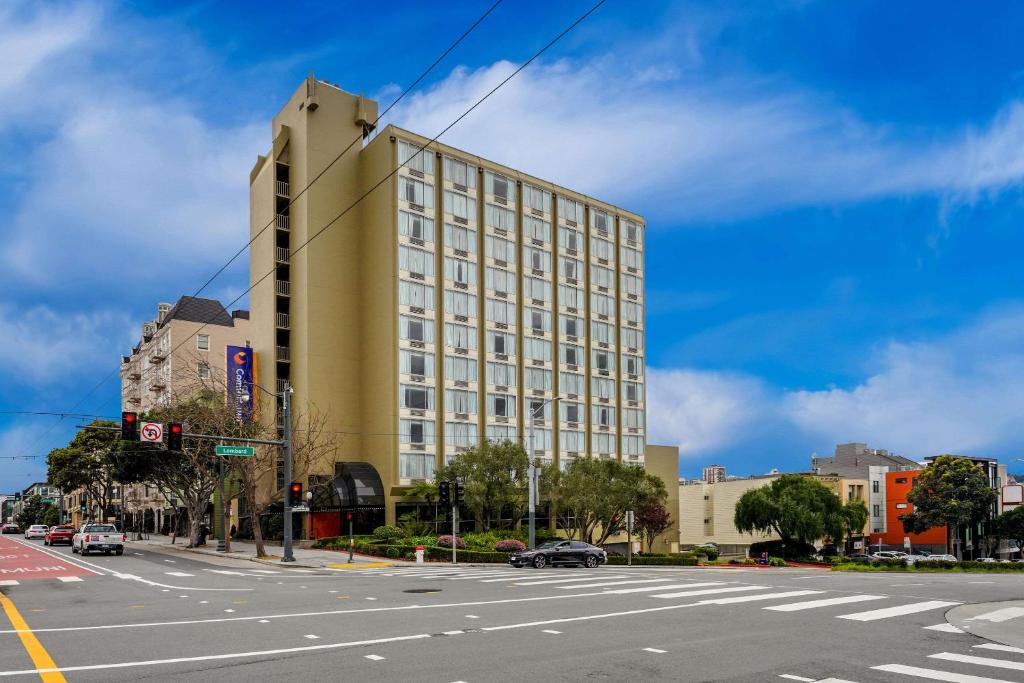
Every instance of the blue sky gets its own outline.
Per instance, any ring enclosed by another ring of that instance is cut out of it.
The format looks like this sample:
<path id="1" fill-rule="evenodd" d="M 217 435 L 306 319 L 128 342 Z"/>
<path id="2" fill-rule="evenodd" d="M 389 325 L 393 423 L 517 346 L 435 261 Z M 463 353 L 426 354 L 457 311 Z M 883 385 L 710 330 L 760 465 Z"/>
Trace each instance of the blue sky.
<path id="1" fill-rule="evenodd" d="M 648 216 L 649 440 L 681 445 L 683 475 L 716 461 L 741 474 L 808 467 L 811 452 L 828 453 L 837 442 L 860 441 L 918 458 L 943 451 L 1021 458 L 1024 403 L 1024 276 L 1021 271 L 1024 162 L 1024 8 L 1015 2 L 988 3 L 982 12 L 963 2 L 688 2 L 639 5 L 612 0 L 444 138 L 448 142 L 630 208 Z M 119 389 L 115 375 L 87 393 L 113 370 L 159 302 L 191 292 L 247 239 L 247 170 L 269 143 L 269 119 L 308 72 L 387 103 L 484 10 L 483 3 L 390 3 L 372 9 L 346 2 L 264 6 L 241 2 L 155 3 L 15 3 L 0 5 L 0 204 L 6 248 L 0 255 L 0 411 L 37 410 L 116 415 Z M 587 3 L 504 2 L 393 114 L 390 120 L 431 136 L 586 9 Z M 0 414 L 0 456 L 40 456 L 71 438 L 74 421 Z M 42 459 L 0 461 L 0 491 L 22 487 L 46 471 Z M 245 260 L 216 280 L 207 293 L 228 301 L 244 289 Z"/>

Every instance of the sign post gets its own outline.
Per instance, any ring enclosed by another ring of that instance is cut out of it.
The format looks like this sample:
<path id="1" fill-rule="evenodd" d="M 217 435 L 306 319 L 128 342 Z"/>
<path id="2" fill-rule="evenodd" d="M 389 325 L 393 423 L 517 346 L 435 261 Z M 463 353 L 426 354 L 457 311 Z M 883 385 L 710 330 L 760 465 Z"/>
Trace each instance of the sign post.
<path id="1" fill-rule="evenodd" d="M 632 551 L 632 542 L 631 538 L 634 524 L 634 512 L 631 510 L 625 512 L 626 517 L 627 539 L 627 565 L 631 567 Z"/>

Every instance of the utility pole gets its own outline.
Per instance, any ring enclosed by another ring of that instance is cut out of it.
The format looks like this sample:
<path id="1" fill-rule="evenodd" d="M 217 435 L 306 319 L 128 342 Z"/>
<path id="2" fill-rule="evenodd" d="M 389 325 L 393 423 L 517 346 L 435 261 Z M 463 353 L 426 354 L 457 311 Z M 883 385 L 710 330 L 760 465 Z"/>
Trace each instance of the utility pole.
<path id="1" fill-rule="evenodd" d="M 539 497 L 538 484 L 538 470 L 534 462 L 533 425 L 534 420 L 547 404 L 561 400 L 562 396 L 557 396 L 543 402 L 530 412 L 528 423 L 528 442 L 529 446 L 527 475 L 528 481 L 528 548 L 533 549 L 536 544 L 535 534 L 536 526 L 536 505 Z"/>
<path id="2" fill-rule="evenodd" d="M 226 457 L 222 456 L 218 458 L 219 462 L 220 513 L 221 523 L 221 534 L 217 544 L 216 552 L 228 552 L 227 539 L 226 512 L 225 491 L 226 493 L 224 465 Z"/>
<path id="3" fill-rule="evenodd" d="M 290 405 L 292 389 L 290 383 L 286 380 L 282 394 L 283 404 L 283 437 L 281 445 L 283 460 L 285 486 L 290 486 L 292 479 L 292 438 Z M 282 562 L 294 562 L 292 543 L 292 515 L 289 497 L 286 491 L 283 501 L 283 541 Z"/>

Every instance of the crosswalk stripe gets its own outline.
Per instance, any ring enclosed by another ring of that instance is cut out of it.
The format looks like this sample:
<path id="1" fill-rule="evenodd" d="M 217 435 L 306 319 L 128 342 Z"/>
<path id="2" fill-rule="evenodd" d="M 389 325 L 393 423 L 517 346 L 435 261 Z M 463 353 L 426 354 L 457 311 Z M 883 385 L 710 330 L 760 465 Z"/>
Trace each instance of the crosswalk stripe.
<path id="1" fill-rule="evenodd" d="M 663 578 L 656 579 L 643 579 L 619 581 L 603 581 L 594 583 L 576 584 L 565 586 L 557 586 L 557 588 L 564 590 L 572 590 L 576 589 L 626 585 L 637 584 L 657 583 L 669 581 L 669 579 Z M 662 588 L 661 586 L 656 588 Z"/>
<path id="2" fill-rule="evenodd" d="M 605 591 L 605 594 L 626 594 L 667 590 L 671 590 L 679 588 L 695 588 L 711 586 L 724 586 L 726 582 L 695 582 L 695 583 L 649 586 L 636 588 L 618 589 Z"/>
<path id="3" fill-rule="evenodd" d="M 1024 671 L 1024 662 L 1020 662 L 968 655 L 963 655 L 955 653 L 945 652 L 928 656 L 930 658 L 969 664 L 973 664 L 1017 671 Z"/>
<path id="4" fill-rule="evenodd" d="M 1008 607 L 977 615 L 966 619 L 966 621 L 988 621 L 996 623 L 1002 622 L 1024 616 L 1024 608 L 1020 607 Z"/>
<path id="5" fill-rule="evenodd" d="M 686 597 L 724 593 L 728 593 L 748 591 L 763 590 L 770 588 L 769 586 L 737 586 L 735 587 L 712 588 L 660 594 L 650 596 L 656 598 L 671 598 Z"/>
<path id="6" fill-rule="evenodd" d="M 522 576 L 522 572 L 489 572 L 482 574 L 467 574 L 462 576 L 454 577 L 448 580 L 469 580 L 485 578 L 496 578 L 517 577 Z"/>
<path id="7" fill-rule="evenodd" d="M 975 645 L 972 647 L 979 649 L 986 649 L 990 650 L 1020 654 L 1024 654 L 1024 648 L 1022 648 L 994 643 L 984 643 L 986 644 Z"/>
<path id="8" fill-rule="evenodd" d="M 80 577 L 74 576 L 61 576 L 57 577 L 59 581 L 64 582 L 80 582 L 84 580 Z"/>
<path id="9" fill-rule="evenodd" d="M 177 577 L 194 577 L 195 575 L 190 573 L 174 571 L 172 572 L 163 572 L 167 575 Z"/>
<path id="10" fill-rule="evenodd" d="M 725 598 L 714 598 L 701 601 L 701 604 L 708 604 L 721 605 L 743 603 L 748 602 L 801 596 L 806 595 L 820 594 L 824 592 L 819 590 L 799 590 L 777 593 L 761 594 L 740 596 Z"/>
<path id="11" fill-rule="evenodd" d="M 522 576 L 543 577 L 560 576 L 562 573 L 554 572 L 541 573 L 529 572 L 518 572 L 509 576 Z M 507 577 L 503 578 L 484 579 L 480 581 L 483 583 L 490 583 L 511 580 Z"/>
<path id="12" fill-rule="evenodd" d="M 962 604 L 958 602 L 942 601 L 928 601 L 870 611 L 840 615 L 837 618 L 859 621 L 870 621 L 915 613 Z"/>
<path id="13" fill-rule="evenodd" d="M 19 581 L 15 580 L 0 580 L 0 586 L 15 586 L 19 585 Z"/>
<path id="14" fill-rule="evenodd" d="M 901 674 L 950 683 L 1014 683 L 1001 679 L 996 679 L 931 669 L 895 664 L 874 666 L 872 670 Z"/>
<path id="15" fill-rule="evenodd" d="M 572 578 L 550 579 L 536 581 L 516 582 L 515 585 L 520 586 L 528 586 L 543 585 L 565 583 L 578 582 L 586 579 L 579 577 Z M 617 575 L 615 576 L 602 577 L 607 578 L 623 579 L 628 577 L 621 575 Z"/>
<path id="16" fill-rule="evenodd" d="M 965 632 L 954 625 L 944 622 L 936 625 L 923 627 L 923 629 L 949 633 L 963 634 Z"/>
<path id="17" fill-rule="evenodd" d="M 877 595 L 852 595 L 846 596 L 772 606 L 766 607 L 762 609 L 786 612 L 798 611 L 834 605 L 846 604 L 883 599 L 887 596 Z"/>

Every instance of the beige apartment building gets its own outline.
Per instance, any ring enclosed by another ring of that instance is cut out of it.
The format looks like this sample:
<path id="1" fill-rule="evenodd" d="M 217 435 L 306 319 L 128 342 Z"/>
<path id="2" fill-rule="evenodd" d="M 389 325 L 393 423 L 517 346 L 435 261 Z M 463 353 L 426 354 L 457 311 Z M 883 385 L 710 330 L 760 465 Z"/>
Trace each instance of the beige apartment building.
<path id="1" fill-rule="evenodd" d="M 120 370 L 122 393 L 122 410 L 143 413 L 193 391 L 200 385 L 226 386 L 226 346 L 250 346 L 250 327 L 249 312 L 245 310 L 228 311 L 216 300 L 187 296 L 182 296 L 176 304 L 158 303 L 156 318 L 143 324 L 141 337 L 128 356 L 123 356 Z M 163 515 L 167 513 L 168 502 L 155 487 L 139 484 L 125 487 L 123 503 L 127 514 L 152 515 L 157 529 L 161 527 Z M 71 502 L 71 509 L 78 509 L 78 502 Z"/>
<path id="2" fill-rule="evenodd" d="M 679 486 L 679 510 L 680 544 L 684 548 L 705 543 L 716 543 L 723 554 L 745 554 L 752 543 L 779 539 L 776 534 L 762 535 L 739 532 L 735 527 L 734 518 L 736 504 L 746 491 L 769 485 L 781 475 L 775 474 L 745 478 L 734 478 L 716 482 L 696 481 L 681 482 Z"/>
<path id="3" fill-rule="evenodd" d="M 290 382 L 296 408 L 322 412 L 341 439 L 333 462 L 322 461 L 294 478 L 331 490 L 313 506 L 325 510 L 356 509 L 375 522 L 392 521 L 407 486 L 430 478 L 445 460 L 485 439 L 522 441 L 537 457 L 564 465 L 576 457 L 593 456 L 643 464 L 645 449 L 644 317 L 644 224 L 642 216 L 467 152 L 434 142 L 420 135 L 392 126 L 374 132 L 377 103 L 309 76 L 273 119 L 271 149 L 258 159 L 250 175 L 253 344 L 262 363 L 263 384 L 280 390 Z M 263 396 L 262 415 L 274 416 L 273 398 Z"/>

